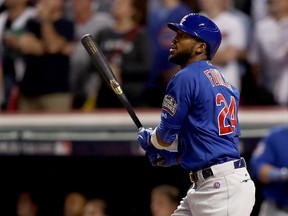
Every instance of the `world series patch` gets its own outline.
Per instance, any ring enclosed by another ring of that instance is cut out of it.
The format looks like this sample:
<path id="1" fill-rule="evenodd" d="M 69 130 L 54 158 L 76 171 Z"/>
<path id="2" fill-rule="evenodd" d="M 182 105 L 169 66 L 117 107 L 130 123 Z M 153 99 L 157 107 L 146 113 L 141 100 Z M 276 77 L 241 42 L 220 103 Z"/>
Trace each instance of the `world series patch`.
<path id="1" fill-rule="evenodd" d="M 172 116 L 176 113 L 177 108 L 177 104 L 175 100 L 172 96 L 168 95 L 165 95 L 164 100 L 163 98 L 162 109 L 165 110 Z"/>

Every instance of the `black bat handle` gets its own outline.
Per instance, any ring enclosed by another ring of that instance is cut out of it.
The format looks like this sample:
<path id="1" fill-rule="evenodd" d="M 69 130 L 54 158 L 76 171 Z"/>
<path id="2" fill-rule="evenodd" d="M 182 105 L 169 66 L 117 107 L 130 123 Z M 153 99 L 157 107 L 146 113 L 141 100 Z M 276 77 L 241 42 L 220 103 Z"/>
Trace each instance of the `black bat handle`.
<path id="1" fill-rule="evenodd" d="M 100 49 L 94 41 L 91 35 L 87 34 L 82 37 L 81 41 L 83 45 L 87 52 L 90 56 L 94 65 L 99 72 L 107 83 L 112 89 L 115 93 L 122 104 L 125 107 L 138 129 L 139 131 L 142 127 L 143 128 L 142 124 L 135 113 L 134 110 L 131 105 L 116 79 L 111 69 L 107 63 L 107 61 L 105 57 Z"/>

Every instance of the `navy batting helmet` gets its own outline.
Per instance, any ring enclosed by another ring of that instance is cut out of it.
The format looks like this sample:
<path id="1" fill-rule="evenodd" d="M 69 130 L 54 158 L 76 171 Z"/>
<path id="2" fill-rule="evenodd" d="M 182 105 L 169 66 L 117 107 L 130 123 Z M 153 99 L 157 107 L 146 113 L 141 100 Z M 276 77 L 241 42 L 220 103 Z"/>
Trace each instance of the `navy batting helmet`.
<path id="1" fill-rule="evenodd" d="M 208 48 L 208 58 L 211 60 L 220 46 L 222 37 L 221 38 L 221 33 L 217 25 L 211 20 L 207 17 L 203 15 L 196 13 L 191 13 L 183 17 L 179 24 L 177 23 L 169 23 L 167 24 L 169 28 L 175 31 L 179 29 L 188 34 L 203 41 L 207 44 Z"/>

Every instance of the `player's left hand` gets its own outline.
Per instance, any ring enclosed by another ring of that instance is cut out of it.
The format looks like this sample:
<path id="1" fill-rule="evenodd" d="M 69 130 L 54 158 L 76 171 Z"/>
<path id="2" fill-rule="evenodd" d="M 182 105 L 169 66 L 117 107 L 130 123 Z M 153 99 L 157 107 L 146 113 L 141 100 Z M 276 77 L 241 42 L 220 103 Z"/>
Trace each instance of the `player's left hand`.
<path id="1" fill-rule="evenodd" d="M 150 143 L 151 141 L 150 142 L 151 136 L 152 131 L 153 133 L 153 129 L 151 128 L 146 128 L 148 129 L 142 128 L 141 128 L 138 133 L 138 135 L 137 140 L 140 145 L 143 149 L 144 150 L 146 151 L 151 148 L 152 144 Z"/>
<path id="2" fill-rule="evenodd" d="M 178 153 L 177 151 L 165 150 L 167 149 L 162 150 L 156 149 L 153 145 L 151 149 L 151 147 L 146 151 L 146 155 L 149 159 L 152 165 L 152 166 L 161 167 L 168 167 L 179 164 L 178 163 Z"/>

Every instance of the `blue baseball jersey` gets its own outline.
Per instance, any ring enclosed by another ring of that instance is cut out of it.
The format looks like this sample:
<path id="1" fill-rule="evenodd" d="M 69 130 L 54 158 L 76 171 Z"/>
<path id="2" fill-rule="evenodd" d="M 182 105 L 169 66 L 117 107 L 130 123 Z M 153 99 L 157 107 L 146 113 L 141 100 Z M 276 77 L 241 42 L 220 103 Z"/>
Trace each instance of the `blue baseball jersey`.
<path id="1" fill-rule="evenodd" d="M 257 178 L 260 169 L 263 165 L 268 163 L 275 167 L 280 168 L 284 167 L 288 168 L 288 147 L 287 143 L 288 137 L 288 125 L 281 125 L 283 126 L 278 126 L 271 129 L 267 136 L 262 139 L 253 153 L 249 163 L 251 169 L 251 173 L 254 178 Z M 263 185 L 263 196 L 265 200 L 269 200 L 276 203 L 280 205 L 288 205 L 288 186 L 287 182 L 277 182 Z"/>
<path id="2" fill-rule="evenodd" d="M 185 169 L 195 172 L 199 170 L 213 165 L 240 158 L 240 154 L 238 150 L 238 141 L 240 133 L 240 128 L 238 118 L 238 114 L 239 100 L 240 96 L 239 91 L 226 80 L 218 69 L 206 60 L 200 60 L 189 65 L 174 75 L 167 85 L 166 94 L 163 100 L 162 106 L 161 121 L 157 128 L 157 132 L 161 139 L 170 144 L 174 139 L 178 139 L 178 151 L 181 156 L 181 166 Z"/>

